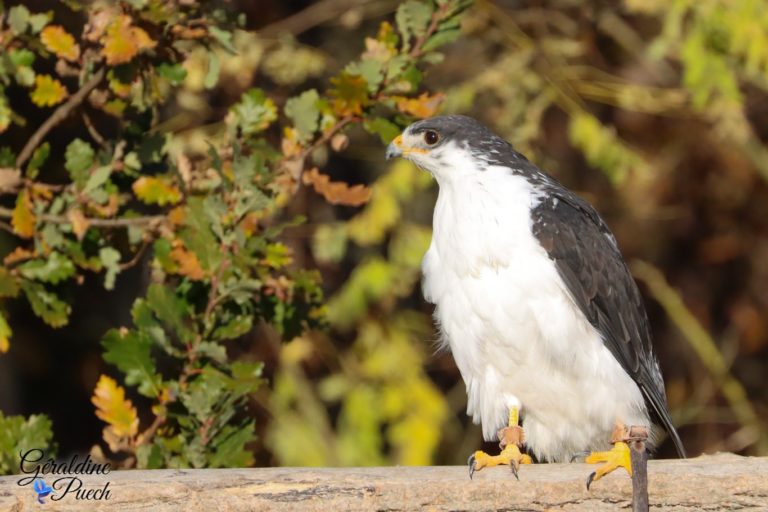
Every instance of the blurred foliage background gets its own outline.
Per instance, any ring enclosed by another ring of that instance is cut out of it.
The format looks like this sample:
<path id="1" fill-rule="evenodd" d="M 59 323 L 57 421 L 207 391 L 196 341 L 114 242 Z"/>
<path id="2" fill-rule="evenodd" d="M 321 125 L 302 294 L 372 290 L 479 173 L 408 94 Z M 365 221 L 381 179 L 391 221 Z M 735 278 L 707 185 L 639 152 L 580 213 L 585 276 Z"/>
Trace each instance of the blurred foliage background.
<path id="1" fill-rule="evenodd" d="M 490 125 L 538 165 L 593 203 L 611 226 L 645 296 L 674 420 L 690 455 L 721 450 L 768 455 L 768 175 L 768 2 L 761 0 L 502 1 L 478 1 L 462 15 L 460 38 L 444 49 L 444 59 L 428 63 L 423 81 L 434 95 L 402 108 L 416 117 L 440 103 L 439 112 L 471 114 Z M 333 181 L 370 185 L 371 199 L 361 206 L 335 206 L 310 187 L 301 187 L 282 208 L 285 219 L 303 214 L 308 221 L 286 227 L 277 239 L 292 251 L 292 269 L 319 269 L 325 299 L 326 328 L 308 330 L 285 341 L 269 322 L 262 322 L 230 344 L 229 352 L 245 360 L 262 361 L 265 383 L 247 400 L 257 439 L 248 445 L 256 465 L 464 464 L 467 454 L 481 445 L 481 431 L 467 419 L 464 386 L 449 354 L 435 352 L 431 310 L 419 291 L 419 262 L 428 245 L 436 186 L 429 176 L 407 164 L 383 162 L 383 141 L 397 132 L 384 122 L 366 131 L 354 126 L 337 148 L 321 149 L 317 158 Z M 321 0 L 316 2 L 261 0 L 227 2 L 229 10 L 245 15 L 245 30 L 234 31 L 235 54 L 221 52 L 221 80 L 206 88 L 206 56 L 192 54 L 182 86 L 164 114 L 164 128 L 174 132 L 179 151 L 205 152 L 214 126 L 250 87 L 261 87 L 278 105 L 310 88 L 322 89 L 365 49 L 364 39 L 376 34 L 384 19 L 394 24 L 399 1 Z M 112 292 L 89 280 L 71 290 L 72 313 L 69 325 L 56 330 L 40 322 L 25 303 L 7 303 L 13 335 L 9 352 L 0 356 L 0 411 L 44 425 L 49 417 L 59 453 L 88 452 L 101 438 L 102 425 L 89 401 L 100 374 L 110 372 L 98 343 L 108 329 L 131 324 L 130 304 L 150 286 L 152 269 L 146 260 L 118 276 Z M 16 144 L 46 119 L 27 115 L 28 127 L 1 134 L 2 144 Z M 49 2 L 25 2 L 33 12 L 49 9 Z M 673 447 L 664 442 L 659 456 L 674 456 Z"/>

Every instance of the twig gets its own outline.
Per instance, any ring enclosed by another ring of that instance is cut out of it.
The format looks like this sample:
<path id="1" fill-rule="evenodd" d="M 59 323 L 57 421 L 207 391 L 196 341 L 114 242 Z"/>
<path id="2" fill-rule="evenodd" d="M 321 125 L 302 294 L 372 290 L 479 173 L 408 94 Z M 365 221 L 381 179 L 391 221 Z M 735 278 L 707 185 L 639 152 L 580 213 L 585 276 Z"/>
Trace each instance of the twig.
<path id="1" fill-rule="evenodd" d="M 134 266 L 138 263 L 145 252 L 149 244 L 149 240 L 144 240 L 140 248 L 129 261 L 123 263 L 118 266 L 120 271 L 124 271 Z"/>
<path id="2" fill-rule="evenodd" d="M 219 265 L 217 272 L 212 276 L 211 283 L 211 290 L 209 295 L 209 299 L 206 306 L 204 314 L 204 323 L 208 323 L 213 310 L 218 303 L 218 291 L 221 280 L 230 263 L 229 259 L 223 259 Z M 222 251 L 225 257 L 229 254 L 226 246 L 222 245 Z"/>
<path id="3" fill-rule="evenodd" d="M 339 120 L 333 127 L 326 132 L 311 145 L 300 153 L 300 159 L 302 160 L 309 156 L 315 149 L 327 143 L 348 124 L 354 122 L 359 122 L 363 119 L 354 116 L 348 115 Z"/>
<path id="4" fill-rule="evenodd" d="M 449 4 L 444 4 L 433 12 L 430 23 L 425 33 L 418 37 L 415 42 L 413 47 L 409 53 L 409 56 L 414 59 L 420 57 L 423 53 L 422 47 L 426 42 L 434 33 L 437 30 L 439 23 L 443 18 L 448 9 Z"/>
<path id="5" fill-rule="evenodd" d="M 16 234 L 13 230 L 12 226 L 5 222 L 1 221 L 0 222 L 0 229 L 4 230 L 10 233 L 15 235 Z"/>
<path id="6" fill-rule="evenodd" d="M 102 135 L 101 135 L 93 124 L 90 118 L 84 111 L 82 114 L 82 118 L 87 129 L 89 133 L 94 140 L 98 144 L 103 148 L 107 148 L 108 144 Z"/>
<path id="7" fill-rule="evenodd" d="M 156 416 L 152 424 L 142 433 L 137 437 L 134 447 L 134 450 L 139 446 L 146 444 L 153 438 L 158 428 L 164 424 L 166 420 L 166 416 Z"/>
<path id="8" fill-rule="evenodd" d="M 34 151 L 44 139 L 48 132 L 61 122 L 78 106 L 82 103 L 89 93 L 99 85 L 104 78 L 106 71 L 103 67 L 94 73 L 90 80 L 83 85 L 69 100 L 56 109 L 53 113 L 37 130 L 28 141 L 20 153 L 16 160 L 16 168 L 20 168 L 31 156 Z"/>
<path id="9" fill-rule="evenodd" d="M 645 262 L 635 261 L 631 266 L 633 274 L 646 284 L 653 298 L 658 301 L 672 321 L 682 333 L 689 344 L 721 390 L 738 422 L 743 426 L 749 427 L 758 433 L 764 432 L 764 429 L 743 385 L 731 374 L 714 340 L 684 303 L 680 294 L 669 285 L 664 276 L 657 268 Z M 761 433 L 755 447 L 757 452 L 765 452 L 768 447 L 768 438 Z"/>
<path id="10" fill-rule="evenodd" d="M 125 218 L 108 219 L 96 218 L 87 218 L 85 219 L 90 226 L 112 228 L 139 226 L 151 224 L 158 222 L 166 217 L 162 215 L 157 215 L 153 216 L 145 216 Z M 67 217 L 48 214 L 42 214 L 37 217 L 46 222 L 61 224 L 71 224 L 71 222 Z M 0 218 L 12 218 L 13 214 L 13 210 L 5 207 L 0 207 Z"/>

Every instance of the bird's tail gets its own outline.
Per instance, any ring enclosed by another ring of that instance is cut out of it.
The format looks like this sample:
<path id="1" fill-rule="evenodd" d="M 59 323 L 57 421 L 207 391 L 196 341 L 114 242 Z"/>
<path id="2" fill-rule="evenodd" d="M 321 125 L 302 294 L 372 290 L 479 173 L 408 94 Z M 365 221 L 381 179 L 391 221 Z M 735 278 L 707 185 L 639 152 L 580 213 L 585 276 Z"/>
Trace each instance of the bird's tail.
<path id="1" fill-rule="evenodd" d="M 655 400 L 648 396 L 647 390 L 641 387 L 642 392 L 646 395 L 647 403 L 651 404 L 655 414 L 658 418 L 662 425 L 669 435 L 673 443 L 680 458 L 687 458 L 686 452 L 678 433 L 672 422 L 672 420 L 666 407 L 660 404 Z"/>

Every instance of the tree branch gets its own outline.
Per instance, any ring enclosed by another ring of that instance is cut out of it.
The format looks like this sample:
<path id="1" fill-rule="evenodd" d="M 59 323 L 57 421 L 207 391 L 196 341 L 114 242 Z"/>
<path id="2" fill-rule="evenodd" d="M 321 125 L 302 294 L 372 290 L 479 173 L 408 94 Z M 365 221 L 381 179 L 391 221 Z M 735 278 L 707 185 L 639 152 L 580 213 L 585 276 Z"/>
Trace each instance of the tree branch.
<path id="1" fill-rule="evenodd" d="M 53 113 L 37 130 L 28 141 L 20 153 L 16 161 L 16 168 L 20 168 L 31 156 L 34 151 L 40 144 L 48 133 L 57 125 L 63 121 L 72 111 L 82 103 L 89 93 L 99 85 L 105 76 L 106 70 L 102 67 L 94 73 L 90 80 L 83 85 L 69 100 L 56 109 Z"/>
<path id="2" fill-rule="evenodd" d="M 449 7 L 448 3 L 440 6 L 433 12 L 430 23 L 425 33 L 418 37 L 415 42 L 413 47 L 409 53 L 409 56 L 414 59 L 419 57 L 424 53 L 422 49 L 423 46 L 426 42 L 436 31 L 440 22 L 444 17 Z"/>

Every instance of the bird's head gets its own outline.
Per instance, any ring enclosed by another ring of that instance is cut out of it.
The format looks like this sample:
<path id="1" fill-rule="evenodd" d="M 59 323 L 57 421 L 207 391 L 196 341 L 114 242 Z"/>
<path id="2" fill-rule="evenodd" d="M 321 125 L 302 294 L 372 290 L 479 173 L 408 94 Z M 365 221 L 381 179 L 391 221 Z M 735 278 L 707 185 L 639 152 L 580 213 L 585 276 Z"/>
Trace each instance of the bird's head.
<path id="1" fill-rule="evenodd" d="M 440 181 L 451 180 L 457 176 L 482 170 L 484 166 L 496 164 L 499 158 L 514 153 L 509 143 L 497 136 L 481 123 L 470 117 L 458 115 L 432 117 L 416 122 L 409 126 L 390 143 L 386 151 L 386 158 L 404 157 L 432 174 Z"/>

